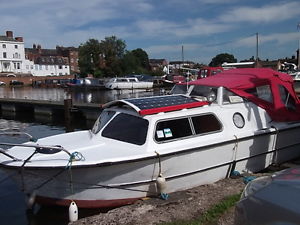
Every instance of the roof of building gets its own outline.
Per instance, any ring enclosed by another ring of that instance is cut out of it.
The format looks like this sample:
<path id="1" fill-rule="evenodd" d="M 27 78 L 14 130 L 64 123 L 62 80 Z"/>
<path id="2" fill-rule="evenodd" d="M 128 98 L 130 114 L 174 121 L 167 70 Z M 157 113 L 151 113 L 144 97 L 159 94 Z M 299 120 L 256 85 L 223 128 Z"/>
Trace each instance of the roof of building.
<path id="1" fill-rule="evenodd" d="M 165 60 L 167 59 L 149 59 L 149 63 L 152 64 L 161 64 L 167 61 Z"/>
<path id="2" fill-rule="evenodd" d="M 34 61 L 35 64 L 48 65 L 68 65 L 69 63 L 67 58 L 66 57 L 54 56 L 39 56 L 41 57 L 37 57 Z"/>
<path id="3" fill-rule="evenodd" d="M 0 36 L 0 41 L 5 41 L 18 42 L 17 40 L 12 37 L 2 36 Z"/>
<path id="4" fill-rule="evenodd" d="M 25 52 L 28 53 L 37 54 L 43 56 L 58 56 L 56 49 L 47 49 L 31 48 L 25 48 Z"/>

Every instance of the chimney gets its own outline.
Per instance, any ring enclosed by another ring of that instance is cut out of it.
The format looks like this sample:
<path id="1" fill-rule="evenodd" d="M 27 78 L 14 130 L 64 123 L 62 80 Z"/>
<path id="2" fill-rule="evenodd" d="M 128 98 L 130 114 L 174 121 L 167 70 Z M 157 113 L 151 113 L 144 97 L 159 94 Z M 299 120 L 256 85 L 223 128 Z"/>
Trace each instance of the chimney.
<path id="1" fill-rule="evenodd" d="M 38 44 L 37 47 L 39 55 L 40 53 L 41 55 L 42 51 L 41 45 Z"/>
<path id="2" fill-rule="evenodd" d="M 23 37 L 16 37 L 15 40 L 19 42 L 23 42 Z"/>
<path id="3" fill-rule="evenodd" d="M 11 31 L 6 31 L 6 37 L 13 38 L 13 32 Z"/>

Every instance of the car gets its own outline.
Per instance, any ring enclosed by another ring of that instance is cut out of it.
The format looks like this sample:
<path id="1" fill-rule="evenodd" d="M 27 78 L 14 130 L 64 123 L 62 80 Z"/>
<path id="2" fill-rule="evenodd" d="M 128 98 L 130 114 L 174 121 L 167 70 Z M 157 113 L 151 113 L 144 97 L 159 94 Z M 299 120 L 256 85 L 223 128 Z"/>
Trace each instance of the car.
<path id="1" fill-rule="evenodd" d="M 295 225 L 300 223 L 300 212 L 299 208 L 300 196 L 300 167 L 294 167 L 272 174 L 274 175 L 260 177 L 253 180 L 247 184 L 242 194 L 240 201 L 236 204 L 234 224 L 237 225 L 278 225 Z"/>
<path id="2" fill-rule="evenodd" d="M 11 80 L 10 83 L 10 85 L 23 85 L 24 83 L 20 81 L 16 80 Z"/>
<path id="3" fill-rule="evenodd" d="M 2 81 L 0 81 L 0 86 L 2 86 L 6 85 L 6 83 Z"/>
<path id="4" fill-rule="evenodd" d="M 5 76 L 10 77 L 16 77 L 16 75 L 14 74 L 8 74 Z"/>

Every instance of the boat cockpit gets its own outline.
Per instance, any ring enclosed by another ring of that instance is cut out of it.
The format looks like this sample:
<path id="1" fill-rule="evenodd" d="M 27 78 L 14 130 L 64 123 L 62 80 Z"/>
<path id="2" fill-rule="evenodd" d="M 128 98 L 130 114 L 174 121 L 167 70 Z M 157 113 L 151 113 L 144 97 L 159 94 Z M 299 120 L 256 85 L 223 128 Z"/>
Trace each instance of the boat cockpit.
<path id="1" fill-rule="evenodd" d="M 172 94 L 183 94 L 192 98 L 194 98 L 200 101 L 207 101 L 211 103 L 216 103 L 220 105 L 232 103 L 237 103 L 244 102 L 244 99 L 236 94 L 221 86 L 219 87 L 215 86 L 193 85 L 188 86 L 188 85 L 177 84 L 172 88 L 171 93 Z"/>

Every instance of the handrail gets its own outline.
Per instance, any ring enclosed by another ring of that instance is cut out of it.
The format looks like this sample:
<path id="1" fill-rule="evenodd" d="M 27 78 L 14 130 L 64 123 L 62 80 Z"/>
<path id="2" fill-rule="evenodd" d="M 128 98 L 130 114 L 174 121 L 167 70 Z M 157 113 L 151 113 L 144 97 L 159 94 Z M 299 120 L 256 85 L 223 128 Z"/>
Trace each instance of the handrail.
<path id="1" fill-rule="evenodd" d="M 13 146 L 28 147 L 35 148 L 37 152 L 44 154 L 52 154 L 56 153 L 60 151 L 64 151 L 66 153 L 70 156 L 71 156 L 71 153 L 65 149 L 61 146 L 56 145 L 56 146 L 43 145 L 35 144 L 23 144 L 5 143 L 0 143 L 0 145 Z M 45 151 L 48 150 L 48 152 Z"/>

